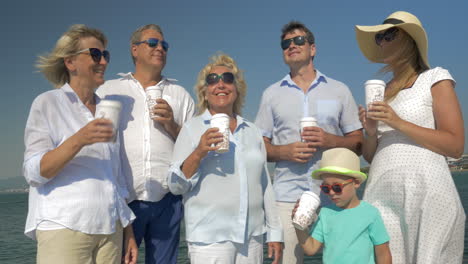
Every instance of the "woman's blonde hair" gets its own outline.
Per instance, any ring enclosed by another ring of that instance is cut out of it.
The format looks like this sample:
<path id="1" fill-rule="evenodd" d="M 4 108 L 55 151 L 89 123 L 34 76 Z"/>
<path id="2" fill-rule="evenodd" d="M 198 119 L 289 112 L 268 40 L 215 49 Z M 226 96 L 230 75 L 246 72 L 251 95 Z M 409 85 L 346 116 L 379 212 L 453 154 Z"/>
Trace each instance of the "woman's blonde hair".
<path id="1" fill-rule="evenodd" d="M 206 82 L 206 76 L 211 72 L 213 68 L 219 66 L 223 66 L 229 68 L 234 75 L 234 84 L 237 90 L 237 94 L 238 94 L 233 106 L 233 110 L 234 114 L 241 115 L 241 110 L 244 104 L 247 87 L 242 71 L 238 68 L 236 62 L 229 56 L 225 54 L 220 53 L 211 57 L 209 63 L 199 72 L 196 84 L 194 88 L 197 99 L 197 106 L 198 114 L 202 114 L 206 109 L 210 109 L 207 100 L 205 99 L 205 95 L 208 85 Z"/>
<path id="2" fill-rule="evenodd" d="M 396 59 L 381 69 L 380 72 L 385 73 L 393 72 L 393 79 L 387 86 L 385 94 L 385 101 L 391 101 L 402 89 L 412 86 L 415 77 L 429 68 L 424 62 L 420 54 L 415 42 L 405 31 L 400 28 L 399 34 L 401 34 L 400 41 L 400 46 L 396 52 Z"/>
<path id="3" fill-rule="evenodd" d="M 51 53 L 44 55 L 38 56 L 37 62 L 35 66 L 42 72 L 48 81 L 50 81 L 57 89 L 70 81 L 70 75 L 63 59 L 74 55 L 80 50 L 80 40 L 84 38 L 93 37 L 100 41 L 105 46 L 107 46 L 107 40 L 104 34 L 100 30 L 96 29 L 90 28 L 82 24 L 75 24 L 70 27 L 57 41 L 55 46 Z"/>

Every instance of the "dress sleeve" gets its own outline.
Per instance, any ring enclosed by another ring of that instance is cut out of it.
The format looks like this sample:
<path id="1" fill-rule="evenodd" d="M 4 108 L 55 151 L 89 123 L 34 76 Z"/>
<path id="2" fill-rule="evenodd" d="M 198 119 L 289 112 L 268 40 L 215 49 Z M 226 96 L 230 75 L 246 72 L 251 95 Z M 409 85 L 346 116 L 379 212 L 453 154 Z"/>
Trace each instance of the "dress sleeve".
<path id="1" fill-rule="evenodd" d="M 449 80 L 454 82 L 455 85 L 455 81 L 449 71 L 445 69 L 440 67 L 435 67 L 437 68 L 432 69 L 431 80 L 431 87 L 438 82 L 444 80 Z"/>
<path id="2" fill-rule="evenodd" d="M 26 125 L 24 138 L 25 146 L 25 151 L 23 165 L 23 175 L 30 186 L 37 187 L 42 185 L 51 180 L 41 176 L 40 173 L 40 163 L 44 155 L 56 147 L 53 142 L 51 133 L 46 115 L 43 113 L 48 103 L 43 95 L 34 100 L 30 112 Z"/>

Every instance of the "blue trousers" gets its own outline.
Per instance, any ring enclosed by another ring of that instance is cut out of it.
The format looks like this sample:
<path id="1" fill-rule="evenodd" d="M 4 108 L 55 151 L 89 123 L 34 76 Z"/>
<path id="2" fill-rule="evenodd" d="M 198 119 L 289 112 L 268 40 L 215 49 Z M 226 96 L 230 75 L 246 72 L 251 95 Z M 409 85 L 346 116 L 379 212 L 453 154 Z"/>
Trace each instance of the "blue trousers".
<path id="1" fill-rule="evenodd" d="M 139 201 L 141 200 L 132 201 L 129 206 L 135 214 L 136 218 L 132 225 L 134 231 L 136 242 L 139 247 L 144 238 L 145 244 L 145 264 L 176 264 L 177 259 L 180 231 L 180 222 L 183 216 L 183 212 L 182 197 L 168 192 L 163 199 L 157 202 Z"/>

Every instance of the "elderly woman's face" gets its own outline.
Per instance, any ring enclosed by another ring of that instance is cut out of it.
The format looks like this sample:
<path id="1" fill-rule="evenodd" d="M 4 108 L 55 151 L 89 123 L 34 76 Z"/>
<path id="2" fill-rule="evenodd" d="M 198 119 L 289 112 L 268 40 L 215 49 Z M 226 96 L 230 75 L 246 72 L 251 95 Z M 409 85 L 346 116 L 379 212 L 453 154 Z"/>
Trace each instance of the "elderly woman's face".
<path id="1" fill-rule="evenodd" d="M 238 95 L 234 80 L 231 69 L 223 66 L 215 66 L 209 73 L 210 81 L 211 82 L 207 84 L 207 88 L 205 92 L 205 98 L 208 103 L 211 114 L 218 113 L 225 113 L 232 114 L 233 110 L 233 106 L 236 99 Z"/>
<path id="2" fill-rule="evenodd" d="M 104 75 L 108 62 L 103 54 L 106 54 L 104 45 L 100 41 L 93 37 L 88 37 L 80 40 L 80 45 L 79 54 L 73 57 L 70 64 L 67 64 L 69 71 L 72 72 L 71 77 L 71 82 L 73 79 L 78 80 L 83 84 L 91 88 L 96 88 L 103 84 L 105 80 Z M 99 51 L 101 53 L 100 60 L 98 60 L 98 55 Z M 100 51 L 94 50 L 88 50 L 91 49 L 97 49 Z M 90 55 L 93 51 L 94 56 Z"/>

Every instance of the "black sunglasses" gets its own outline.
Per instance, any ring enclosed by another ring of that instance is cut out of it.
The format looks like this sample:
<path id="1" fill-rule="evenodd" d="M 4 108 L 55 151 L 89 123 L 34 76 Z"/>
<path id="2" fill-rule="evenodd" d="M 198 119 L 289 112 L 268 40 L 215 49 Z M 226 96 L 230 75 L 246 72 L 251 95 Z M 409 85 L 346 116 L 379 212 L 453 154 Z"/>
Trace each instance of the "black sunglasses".
<path id="1" fill-rule="evenodd" d="M 136 42 L 135 45 L 139 45 L 143 43 L 147 43 L 148 46 L 152 48 L 156 47 L 160 42 L 163 49 L 163 50 L 167 52 L 169 48 L 169 46 L 168 42 L 164 41 L 165 40 L 160 40 L 156 38 L 148 38 L 147 40 L 139 41 L 141 42 Z"/>
<path id="2" fill-rule="evenodd" d="M 320 186 L 322 192 L 323 192 L 328 195 L 329 195 L 331 190 L 333 190 L 333 192 L 337 194 L 341 194 L 343 190 L 344 186 L 354 181 L 353 179 L 349 179 L 341 183 L 335 183 L 331 185 L 326 185 L 324 184 Z"/>
<path id="3" fill-rule="evenodd" d="M 215 73 L 211 73 L 206 76 L 206 83 L 209 85 L 215 84 L 219 82 L 220 79 L 222 79 L 224 83 L 228 84 L 232 84 L 233 83 L 235 78 L 233 73 L 229 72 L 225 72 L 219 75 Z"/>
<path id="4" fill-rule="evenodd" d="M 296 36 L 296 37 L 288 39 L 285 39 L 281 41 L 281 48 L 284 50 L 288 49 L 292 41 L 294 44 L 300 46 L 304 45 L 307 39 L 306 40 L 306 36 Z"/>
<path id="5" fill-rule="evenodd" d="M 375 36 L 375 42 L 379 47 L 381 43 L 384 40 L 388 42 L 389 42 L 393 41 L 396 37 L 399 30 L 397 27 L 393 27 L 388 29 L 382 33 L 377 33 Z"/>
<path id="6" fill-rule="evenodd" d="M 97 48 L 88 48 L 79 51 L 75 53 L 78 54 L 79 54 L 89 51 L 89 53 L 85 53 L 85 54 L 89 54 L 92 58 L 94 62 L 99 63 L 100 63 L 102 57 L 104 57 L 105 60 L 108 64 L 110 61 L 110 55 L 109 51 L 106 50 L 102 51 Z"/>

